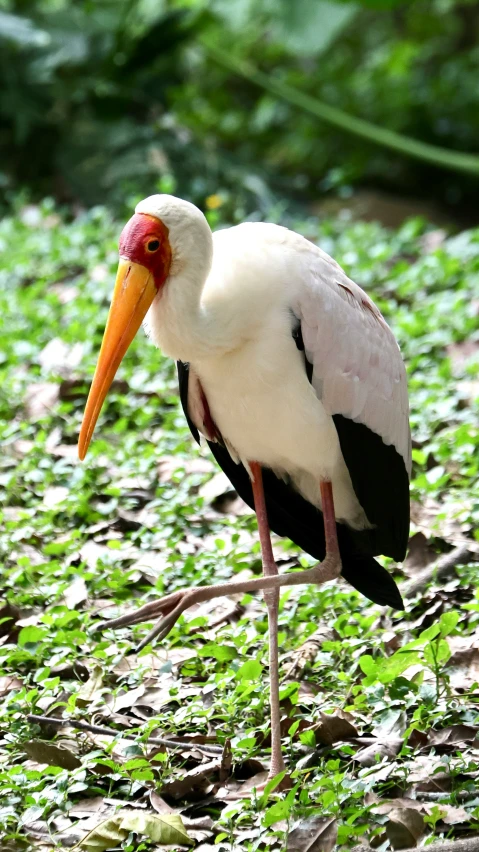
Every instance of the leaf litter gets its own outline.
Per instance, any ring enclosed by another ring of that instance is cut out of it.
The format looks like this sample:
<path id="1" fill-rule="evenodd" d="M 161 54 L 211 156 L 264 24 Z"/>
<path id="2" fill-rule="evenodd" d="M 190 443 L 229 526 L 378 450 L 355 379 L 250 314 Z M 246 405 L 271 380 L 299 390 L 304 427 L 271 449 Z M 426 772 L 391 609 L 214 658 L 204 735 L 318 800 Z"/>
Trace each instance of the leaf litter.
<path id="1" fill-rule="evenodd" d="M 76 273 L 74 299 L 51 269 L 49 314 L 39 322 L 28 288 L 10 289 L 2 310 L 6 316 L 13 296 L 17 310 L 5 335 L 8 376 L 0 468 L 0 498 L 4 515 L 5 597 L 0 614 L 1 761 L 11 768 L 8 793 L 21 830 L 35 839 L 36 848 L 86 841 L 98 850 L 130 833 L 162 843 L 156 817 L 179 817 L 198 849 L 253 848 L 309 850 L 354 846 L 360 839 L 389 848 L 473 831 L 477 820 L 477 687 L 479 679 L 479 602 L 475 581 L 479 551 L 477 398 L 467 387 L 477 352 L 467 345 L 471 321 L 457 309 L 453 344 L 444 327 L 446 287 L 424 284 L 424 253 L 404 273 L 393 271 L 398 304 L 391 292 L 391 264 L 375 266 L 376 295 L 398 334 L 414 376 L 411 392 L 415 471 L 412 492 L 413 532 L 408 560 L 393 572 L 415 579 L 458 545 L 466 543 L 469 556 L 438 582 L 432 572 L 404 614 L 392 614 L 372 606 L 342 582 L 318 589 L 290 589 L 281 596 L 280 633 L 284 747 L 294 788 L 288 793 L 273 789 L 266 795 L 269 736 L 265 646 L 266 614 L 260 595 L 209 602 L 183 617 L 164 644 L 137 654 L 133 650 L 146 629 L 93 632 L 99 616 L 117 614 L 178 587 L 259 574 L 259 545 L 254 520 L 204 450 L 196 450 L 178 410 L 174 372 L 154 349 L 136 341 L 114 384 L 87 465 L 77 465 L 75 441 L 103 322 L 112 275 L 104 262 L 104 241 L 113 238 L 107 218 L 93 229 L 87 218 L 49 229 L 60 254 L 66 246 L 78 271 L 86 263 L 77 238 L 84 230 L 92 250 L 89 269 Z M 410 257 L 410 235 L 344 225 L 317 236 L 335 242 L 331 249 L 341 261 L 353 245 L 360 257 L 383 239 L 385 251 Z M 26 722 L 27 714 L 42 712 L 110 727 L 113 737 Z M 479 238 L 473 235 L 457 295 L 471 303 L 473 274 L 479 266 Z M 461 615 L 456 627 L 409 650 L 403 649 L 451 611 Z M 20 370 L 14 359 L 20 314 L 30 323 L 30 352 Z M 299 550 L 275 537 L 275 555 L 284 571 L 298 564 Z M 454 260 L 455 244 L 441 234 L 439 256 Z M 412 314 L 406 307 L 414 285 L 422 292 Z M 155 736 L 180 743 L 176 748 L 149 743 Z M 214 757 L 201 749 L 208 744 L 224 750 Z M 41 263 L 50 263 L 51 244 L 42 249 Z M 34 277 L 38 255 L 24 261 Z M 438 281 L 447 284 L 447 274 L 437 267 Z M 361 264 L 349 271 L 361 282 Z"/>

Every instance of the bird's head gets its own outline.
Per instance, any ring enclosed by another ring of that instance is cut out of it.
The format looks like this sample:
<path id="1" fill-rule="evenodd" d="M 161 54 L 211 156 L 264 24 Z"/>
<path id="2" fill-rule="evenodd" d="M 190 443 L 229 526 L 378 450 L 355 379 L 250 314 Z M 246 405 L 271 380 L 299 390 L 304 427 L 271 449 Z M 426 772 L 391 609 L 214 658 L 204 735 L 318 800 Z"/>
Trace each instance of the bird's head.
<path id="1" fill-rule="evenodd" d="M 101 408 L 118 368 L 155 298 L 160 299 L 164 288 L 180 269 L 191 260 L 195 248 L 207 235 L 211 241 L 211 233 L 202 212 L 189 202 L 167 195 L 155 195 L 145 199 L 137 205 L 135 213 L 125 226 L 121 234 L 119 244 L 119 263 L 114 290 L 101 348 L 83 419 L 79 440 L 78 449 L 80 460 L 85 457 Z"/>

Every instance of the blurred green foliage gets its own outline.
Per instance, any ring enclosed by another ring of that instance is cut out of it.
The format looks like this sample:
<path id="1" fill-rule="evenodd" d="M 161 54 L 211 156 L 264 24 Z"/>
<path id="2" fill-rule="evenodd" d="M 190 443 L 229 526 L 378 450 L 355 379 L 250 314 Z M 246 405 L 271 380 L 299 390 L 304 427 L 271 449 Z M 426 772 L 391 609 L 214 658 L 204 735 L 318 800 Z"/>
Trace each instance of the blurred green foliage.
<path id="1" fill-rule="evenodd" d="M 247 60 L 268 75 L 354 117 L 453 151 L 476 152 L 479 129 L 478 45 L 479 3 L 475 0 L 171 0 L 0 0 L 0 185 L 6 198 L 11 190 L 26 186 L 36 194 L 54 193 L 61 199 L 89 204 L 106 200 L 114 204 L 160 189 L 173 190 L 201 203 L 207 195 L 221 191 L 224 201 L 233 196 L 247 210 L 268 210 L 275 194 L 304 199 L 361 182 L 436 197 L 451 204 L 465 204 L 477 193 L 478 178 L 427 165 L 314 118 L 218 64 L 204 45 L 206 40 L 239 60 Z"/>

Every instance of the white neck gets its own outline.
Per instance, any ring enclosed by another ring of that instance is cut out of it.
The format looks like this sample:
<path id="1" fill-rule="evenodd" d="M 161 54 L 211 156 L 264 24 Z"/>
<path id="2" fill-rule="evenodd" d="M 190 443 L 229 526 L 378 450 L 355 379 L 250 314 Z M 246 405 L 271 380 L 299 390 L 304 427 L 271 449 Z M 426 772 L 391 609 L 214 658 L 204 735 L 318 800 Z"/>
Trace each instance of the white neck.
<path id="1" fill-rule="evenodd" d="M 155 299 L 145 320 L 145 329 L 154 342 L 164 354 L 176 360 L 190 361 L 196 357 L 207 354 L 221 345 L 221 341 L 215 341 L 213 335 L 218 333 L 202 303 L 201 297 L 211 261 L 212 246 L 208 246 L 209 251 L 204 253 L 202 258 L 195 252 L 194 263 L 190 263 L 178 273 L 170 275 L 162 290 Z"/>
<path id="2" fill-rule="evenodd" d="M 287 326 L 287 301 L 284 297 L 284 310 L 280 311 L 281 293 L 286 294 L 285 285 L 288 280 L 283 252 L 269 253 L 263 239 L 264 230 L 257 231 L 258 225 L 241 226 L 217 232 L 214 236 L 203 214 L 191 203 L 165 195 L 158 195 L 146 199 L 137 206 L 136 211 L 158 216 L 168 229 L 172 260 L 168 278 L 152 304 L 145 321 L 145 329 L 156 345 L 168 356 L 174 359 L 196 363 L 235 350 L 258 335 L 260 326 L 268 322 L 274 305 L 284 316 L 284 325 Z M 267 229 L 274 226 L 260 226 Z"/>

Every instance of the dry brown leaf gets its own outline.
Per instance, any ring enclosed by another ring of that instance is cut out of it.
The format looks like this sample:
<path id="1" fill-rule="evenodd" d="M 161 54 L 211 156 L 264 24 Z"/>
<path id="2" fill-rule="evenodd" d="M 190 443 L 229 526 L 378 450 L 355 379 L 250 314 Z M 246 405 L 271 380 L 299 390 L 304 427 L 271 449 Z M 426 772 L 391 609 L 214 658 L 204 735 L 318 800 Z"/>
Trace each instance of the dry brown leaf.
<path id="1" fill-rule="evenodd" d="M 200 792 L 204 795 L 212 789 L 211 777 L 217 774 L 221 771 L 222 763 L 222 758 L 204 763 L 185 773 L 183 777 L 175 780 L 166 784 L 161 787 L 161 793 L 171 797 L 176 800 L 182 798 L 193 791 Z"/>
<path id="2" fill-rule="evenodd" d="M 131 809 L 124 809 L 103 821 L 87 834 L 79 844 L 77 848 L 86 852 L 103 852 L 118 845 L 132 832 L 149 838 L 154 842 L 164 845 L 191 845 L 193 842 L 186 832 L 180 816 L 176 814 L 159 815 Z"/>
<path id="3" fill-rule="evenodd" d="M 88 596 L 87 588 L 83 577 L 77 576 L 73 581 L 66 589 L 63 596 L 67 607 L 71 610 L 75 610 L 78 605 L 86 600 Z"/>
<path id="4" fill-rule="evenodd" d="M 103 668 L 99 665 L 95 665 L 90 673 L 88 679 L 80 689 L 77 695 L 77 703 L 81 706 L 86 706 L 96 698 L 102 684 L 103 674 Z"/>
<path id="5" fill-rule="evenodd" d="M 461 372 L 468 361 L 474 359 L 479 358 L 479 342 L 470 338 L 459 342 L 452 343 L 446 347 L 447 354 L 451 361 L 453 369 Z"/>
<path id="6" fill-rule="evenodd" d="M 448 637 L 448 642 L 452 652 L 451 656 L 446 665 L 451 685 L 455 690 L 470 690 L 474 683 L 479 682 L 479 638 L 476 633 L 471 636 L 456 636 Z"/>
<path id="7" fill-rule="evenodd" d="M 358 731 L 353 722 L 355 717 L 339 708 L 331 715 L 320 712 L 320 722 L 311 728 L 314 732 L 316 737 L 316 741 L 324 745 L 331 745 L 335 742 L 351 737 L 358 737 Z"/>
<path id="8" fill-rule="evenodd" d="M 199 493 L 207 502 L 211 503 L 219 497 L 235 490 L 226 475 L 226 474 L 221 471 L 218 472 L 210 479 L 199 489 Z"/>
<path id="9" fill-rule="evenodd" d="M 389 814 L 392 810 L 409 809 L 416 810 L 426 814 L 431 814 L 436 807 L 440 809 L 442 814 L 441 821 L 447 824 L 467 823 L 472 817 L 461 807 L 455 807 L 448 804 L 440 803 L 429 803 L 406 797 L 399 797 L 388 800 L 380 799 L 373 793 L 368 793 L 365 797 L 365 805 L 372 805 L 372 812 L 379 814 Z"/>
<path id="10" fill-rule="evenodd" d="M 59 399 L 59 384 L 43 382 L 31 384 L 27 387 L 26 392 L 25 410 L 28 418 L 35 420 L 50 414 L 52 409 Z"/>
<path id="11" fill-rule="evenodd" d="M 18 620 L 21 613 L 19 608 L 8 602 L 0 607 L 0 636 L 8 636 Z"/>
<path id="12" fill-rule="evenodd" d="M 415 808 L 397 808 L 390 811 L 389 816 L 389 820 L 386 826 L 386 830 L 387 836 L 393 849 L 402 849 L 416 846 L 418 841 L 424 833 L 425 823 L 422 815 Z"/>
<path id="13" fill-rule="evenodd" d="M 324 818 L 313 816 L 303 821 L 288 834 L 287 843 L 287 848 L 288 852 L 331 852 L 335 847 L 337 836 L 337 821 L 333 818 Z"/>
<path id="14" fill-rule="evenodd" d="M 131 708 L 143 695 L 145 691 L 145 684 L 141 684 L 134 689 L 118 693 L 114 696 L 110 696 L 107 700 L 110 712 L 117 713 L 126 708 Z"/>
<path id="15" fill-rule="evenodd" d="M 237 781 L 233 779 L 229 779 L 226 785 L 218 790 L 216 794 L 217 799 L 225 802 L 245 798 L 249 798 L 253 789 L 261 790 L 264 786 L 268 779 L 268 771 L 264 770 L 259 772 L 242 782 Z"/>
<path id="16" fill-rule="evenodd" d="M 423 532 L 418 532 L 409 539 L 407 556 L 402 565 L 403 569 L 407 575 L 413 576 L 417 572 L 422 570 L 437 560 L 437 552 L 429 540 Z"/>
<path id="17" fill-rule="evenodd" d="M 105 545 L 101 545 L 92 540 L 89 540 L 83 544 L 80 550 L 80 557 L 83 562 L 85 562 L 89 569 L 95 570 L 97 566 L 97 562 L 100 560 L 105 560 L 109 561 L 113 555 L 113 551 Z"/>
<path id="18" fill-rule="evenodd" d="M 434 807 L 438 807 L 441 812 L 441 821 L 447 825 L 461 824 L 470 822 L 473 818 L 472 814 L 468 813 L 464 808 L 450 805 L 442 802 L 435 805 L 427 805 L 425 809 L 429 813 L 431 813 Z"/>
<path id="19" fill-rule="evenodd" d="M 305 642 L 290 654 L 291 661 L 287 673 L 286 677 L 298 678 L 307 668 L 313 664 L 318 654 L 321 650 L 323 643 L 327 641 L 335 641 L 338 637 L 337 631 L 327 625 L 321 625 Z"/>
<path id="20" fill-rule="evenodd" d="M 38 357 L 40 364 L 45 372 L 66 376 L 70 375 L 82 362 L 84 355 L 84 344 L 80 342 L 71 345 L 59 338 L 52 338 L 40 353 Z"/>
<path id="21" fill-rule="evenodd" d="M 434 730 L 429 733 L 429 742 L 433 745 L 453 744 L 457 743 L 468 742 L 475 740 L 479 731 L 479 726 L 471 726 L 463 724 L 448 726 L 439 730 Z"/>
<path id="22" fill-rule="evenodd" d="M 380 723 L 374 726 L 371 732 L 374 737 L 389 742 L 392 740 L 394 743 L 401 738 L 407 728 L 407 717 L 406 712 L 391 708 L 383 717 Z"/>
<path id="23" fill-rule="evenodd" d="M 0 677 L 0 698 L 8 694 L 14 690 L 21 689 L 23 685 L 22 681 L 13 675 L 5 675 Z"/>
<path id="24" fill-rule="evenodd" d="M 377 742 L 359 750 L 354 758 L 364 767 L 373 766 L 377 763 L 385 759 L 393 760 L 401 749 L 403 742 L 402 738 L 395 738 L 391 737 L 387 740 L 377 740 Z"/>
<path id="25" fill-rule="evenodd" d="M 73 816 L 78 819 L 85 819 L 90 818 L 94 815 L 106 811 L 109 807 L 102 795 L 82 800 L 72 806 L 68 812 L 69 816 Z"/>
<path id="26" fill-rule="evenodd" d="M 151 805 L 157 813 L 163 814 L 170 813 L 174 813 L 175 809 L 171 808 L 156 792 L 152 790 L 149 795 Z"/>
<path id="27" fill-rule="evenodd" d="M 406 797 L 398 797 L 390 800 L 378 798 L 373 792 L 368 792 L 365 797 L 365 804 L 372 807 L 372 812 L 379 814 L 389 814 L 392 810 L 406 808 L 410 808 L 418 810 L 423 810 L 425 804 L 414 799 Z"/>
<path id="28" fill-rule="evenodd" d="M 141 555 L 131 566 L 129 570 L 138 572 L 139 576 L 143 576 L 154 585 L 169 564 L 167 557 L 164 553 L 153 551 L 144 551 Z"/>
<path id="29" fill-rule="evenodd" d="M 64 769 L 71 770 L 75 769 L 81 766 L 81 762 L 76 755 L 71 752 L 70 750 L 55 744 L 41 740 L 34 740 L 22 743 L 22 747 L 31 759 L 40 764 L 47 764 L 53 766 L 58 766 Z"/>

